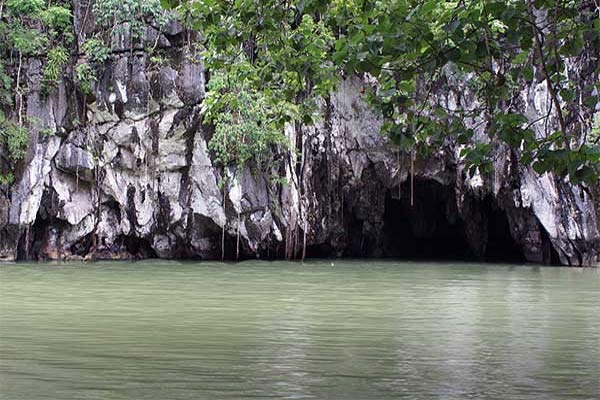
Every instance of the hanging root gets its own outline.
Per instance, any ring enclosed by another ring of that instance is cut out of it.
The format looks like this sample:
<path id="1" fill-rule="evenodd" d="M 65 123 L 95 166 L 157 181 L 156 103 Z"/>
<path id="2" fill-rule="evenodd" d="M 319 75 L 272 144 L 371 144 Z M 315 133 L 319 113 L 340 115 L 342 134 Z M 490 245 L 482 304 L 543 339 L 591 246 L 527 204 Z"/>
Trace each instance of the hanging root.
<path id="1" fill-rule="evenodd" d="M 225 221 L 222 228 L 221 243 L 221 260 L 224 261 L 225 257 L 225 232 L 227 221 L 226 211 L 225 196 L 225 184 L 223 187 L 223 208 L 225 217 Z"/>
<path id="2" fill-rule="evenodd" d="M 414 204 L 414 162 L 415 158 L 414 149 L 411 155 L 411 168 L 410 187 L 410 204 L 412 208 Z"/>
<path id="3" fill-rule="evenodd" d="M 238 211 L 237 216 L 237 229 L 236 248 L 236 260 L 239 260 L 240 248 L 240 214 Z"/>
<path id="4" fill-rule="evenodd" d="M 307 218 L 306 216 L 304 220 L 303 235 L 303 243 L 302 258 L 302 262 L 304 262 L 306 255 L 307 235 Z"/>

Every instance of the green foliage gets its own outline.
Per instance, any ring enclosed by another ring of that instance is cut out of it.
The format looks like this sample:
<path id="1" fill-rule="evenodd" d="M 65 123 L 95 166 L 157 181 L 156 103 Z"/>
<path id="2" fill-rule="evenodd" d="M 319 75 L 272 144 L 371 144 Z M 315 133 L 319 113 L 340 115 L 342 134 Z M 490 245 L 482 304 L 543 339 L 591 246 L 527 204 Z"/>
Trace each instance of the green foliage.
<path id="1" fill-rule="evenodd" d="M 28 142 L 29 140 L 27 129 L 23 127 L 19 127 L 11 121 L 6 119 L 2 116 L 0 116 L 0 145 L 5 146 L 8 151 L 9 158 L 14 161 L 21 160 L 26 155 Z"/>
<path id="2" fill-rule="evenodd" d="M 167 58 L 163 57 L 159 55 L 152 55 L 150 58 L 150 62 L 153 64 L 159 65 L 163 65 L 167 63 Z"/>
<path id="3" fill-rule="evenodd" d="M 0 110 L 2 106 L 12 106 L 13 102 L 11 90 L 12 86 L 13 80 L 10 75 L 7 74 L 4 64 L 0 60 Z"/>
<path id="4" fill-rule="evenodd" d="M 110 49 L 106 46 L 102 40 L 94 37 L 86 40 L 82 47 L 84 52 L 86 56 L 89 61 L 98 64 L 103 64 L 109 58 L 110 54 Z"/>
<path id="5" fill-rule="evenodd" d="M 211 2 L 207 1 L 183 3 L 177 11 L 189 21 L 193 21 L 192 27 L 201 29 L 206 38 L 204 58 L 208 68 L 214 71 L 223 71 L 230 79 L 255 92 L 261 92 L 267 102 L 281 111 L 273 115 L 279 124 L 295 121 L 313 122 L 318 97 L 326 95 L 334 88 L 338 78 L 338 72 L 328 54 L 336 38 L 323 19 L 315 18 L 314 9 L 308 2 L 304 11 L 298 13 L 291 8 L 283 7 L 277 0 L 259 1 L 237 1 L 230 4 L 222 1 Z"/>
<path id="6" fill-rule="evenodd" d="M 5 130 L 3 139 L 7 145 L 10 156 L 10 158 L 16 161 L 22 159 L 26 155 L 28 142 L 28 136 L 27 129 L 14 126 L 11 126 Z"/>
<path id="7" fill-rule="evenodd" d="M 26 156 L 29 141 L 28 132 L 33 122 L 27 120 L 25 113 L 26 108 L 25 104 L 30 82 L 26 77 L 25 70 L 32 56 L 44 63 L 42 74 L 42 90 L 47 94 L 48 90 L 59 82 L 64 65 L 69 61 L 69 46 L 74 38 L 71 26 L 72 15 L 69 6 L 70 1 L 58 0 L 50 3 L 42 0 L 6 0 L 3 4 L 0 22 L 0 35 L 4 40 L 0 41 L 0 144 L 2 156 L 14 162 L 4 164 L 0 170 L 0 179 L 2 184 L 10 184 L 14 181 L 15 165 Z M 47 132 L 42 129 L 42 134 Z"/>
<path id="8" fill-rule="evenodd" d="M 68 50 L 61 46 L 58 46 L 48 51 L 48 59 L 45 67 L 43 73 L 43 83 L 45 88 L 52 87 L 56 85 L 59 81 L 63 66 L 69 61 L 69 55 Z"/>
<path id="9" fill-rule="evenodd" d="M 66 7 L 58 5 L 53 5 L 40 13 L 41 20 L 48 29 L 48 35 L 58 43 L 71 44 L 74 40 L 74 35 L 71 28 L 72 14 L 70 9 Z"/>
<path id="10" fill-rule="evenodd" d="M 71 25 L 72 15 L 71 10 L 65 7 L 54 5 L 56 6 L 51 6 L 43 12 L 43 16 L 42 18 L 45 24 L 49 26 L 49 27 L 58 31 L 66 31 L 70 29 Z"/>
<path id="11" fill-rule="evenodd" d="M 50 128 L 44 128 L 40 129 L 40 135 L 44 137 L 47 137 L 52 136 L 56 133 Z"/>
<path id="12" fill-rule="evenodd" d="M 476 171 L 487 173 L 491 172 L 492 165 L 489 159 L 491 151 L 491 145 L 487 143 L 476 143 L 471 146 L 465 148 L 461 151 L 461 155 L 467 162 L 469 175 L 472 176 L 474 175 Z"/>
<path id="13" fill-rule="evenodd" d="M 207 97 L 205 101 L 205 119 L 215 125 L 215 131 L 209 143 L 209 149 L 215 153 L 215 161 L 223 166 L 234 164 L 238 166 L 245 166 L 251 159 L 257 166 L 269 160 L 270 150 L 273 146 L 285 144 L 285 137 L 273 116 L 277 112 L 268 102 L 264 95 L 229 79 L 224 73 L 216 73 L 209 82 Z"/>
<path id="14" fill-rule="evenodd" d="M 597 145 L 600 141 L 600 112 L 596 113 L 595 113 L 591 131 L 586 144 L 591 145 Z"/>
<path id="15" fill-rule="evenodd" d="M 13 13 L 17 15 L 29 15 L 34 14 L 40 12 L 44 8 L 45 4 L 44 0 L 7 0 L 6 4 L 9 10 Z"/>
<path id="16" fill-rule="evenodd" d="M 534 165 L 539 171 L 550 171 L 569 176 L 573 182 L 581 182 L 583 174 L 589 183 L 591 174 L 577 172 L 594 163 L 594 155 L 584 148 L 573 149 L 572 130 L 567 124 L 569 109 L 553 104 L 561 123 L 560 130 L 548 148 L 548 140 L 537 138 L 520 109 L 507 107 L 521 90 L 523 81 L 533 81 L 535 69 L 542 74 L 555 98 L 572 104 L 577 92 L 565 75 L 565 57 L 577 56 L 586 51 L 586 46 L 598 46 L 584 40 L 584 33 L 589 31 L 594 12 L 580 1 L 562 2 L 549 0 L 535 5 L 549 12 L 544 30 L 536 25 L 538 21 L 533 18 L 534 12 L 527 1 L 472 1 L 459 3 L 429 0 L 415 4 L 408 1 L 373 2 L 353 1 L 339 3 L 335 12 L 344 16 L 344 26 L 348 27 L 337 42 L 334 57 L 350 73 L 367 72 L 378 78 L 379 86 L 373 97 L 375 104 L 389 123 L 384 125 L 385 131 L 393 135 L 400 123 L 405 136 L 413 138 L 414 147 L 429 149 L 436 133 L 423 135 L 426 125 L 423 116 L 440 124 L 439 131 L 463 144 L 466 125 L 483 116 L 491 122 L 487 130 L 491 141 L 501 141 L 522 152 L 523 161 Z M 476 102 L 454 104 L 451 110 L 444 101 L 430 98 L 431 91 L 440 90 L 445 79 L 467 80 L 468 87 L 476 96 Z M 483 171 L 489 170 L 493 148 L 485 144 L 471 144 L 462 153 L 473 172 L 477 166 Z M 562 158 L 555 156 L 555 151 L 569 155 Z"/>
<path id="17" fill-rule="evenodd" d="M 176 8 L 189 26 L 202 30 L 205 40 L 207 64 L 212 71 L 225 71 L 226 75 L 265 98 L 268 104 L 289 104 L 286 112 L 273 116 L 280 121 L 312 123 L 316 102 L 334 87 L 340 73 L 374 76 L 376 83 L 365 96 L 384 118 L 383 130 L 405 152 L 431 152 L 447 143 L 468 144 L 463 156 L 473 167 L 484 171 L 489 168 L 495 142 L 503 142 L 521 154 L 524 162 L 550 169 L 577 182 L 591 174 L 578 172 L 595 162 L 595 153 L 581 145 L 578 117 L 596 106 L 597 96 L 587 96 L 582 106 L 576 100 L 586 94 L 572 84 L 567 67 L 569 57 L 596 56 L 589 50 L 600 48 L 600 32 L 597 11 L 591 3 L 580 0 L 563 1 L 555 0 L 474 0 L 463 2 L 431 0 L 307 0 L 282 2 L 276 1 L 162 0 L 164 7 Z M 522 110 L 514 102 L 526 82 L 541 80 L 547 86 L 553 109 L 547 117 L 548 135 L 558 126 L 558 137 L 547 150 L 548 141 L 535 135 Z M 489 144 L 472 144 L 470 126 L 489 120 Z M 450 105 L 442 94 L 463 84 L 472 100 L 464 103 L 459 97 Z M 562 159 L 570 160 L 566 167 Z"/>
<path id="18" fill-rule="evenodd" d="M 14 175 L 12 172 L 8 172 L 5 174 L 0 173 L 0 185 L 6 185 L 11 186 L 14 181 L 15 180 Z"/>
<path id="19" fill-rule="evenodd" d="M 78 65 L 75 70 L 76 78 L 82 90 L 86 94 L 90 94 L 92 90 L 92 84 L 97 78 L 97 72 L 110 57 L 110 48 L 104 44 L 103 40 L 98 37 L 87 38 L 82 47 L 83 52 L 86 56 L 87 62 Z"/>
<path id="20" fill-rule="evenodd" d="M 250 162 L 259 167 L 268 163 L 275 149 L 281 145 L 288 146 L 283 131 L 285 123 L 313 123 L 318 110 L 318 98 L 327 95 L 336 85 L 338 72 L 328 54 L 335 40 L 333 33 L 322 19 L 317 18 L 310 10 L 295 17 L 293 10 L 287 10 L 274 0 L 270 1 L 198 2 L 183 5 L 178 11 L 188 26 L 201 29 L 206 38 L 202 58 L 211 71 L 207 95 L 203 105 L 205 119 L 214 125 L 215 131 L 209 145 L 218 163 L 224 166 L 235 165 L 242 166 Z"/>
<path id="21" fill-rule="evenodd" d="M 28 29 L 18 25 L 15 25 L 11 30 L 8 35 L 11 47 L 22 54 L 24 56 L 31 56 L 38 55 L 48 45 L 49 41 L 45 35 L 41 35 L 39 31 Z"/>
<path id="22" fill-rule="evenodd" d="M 534 170 L 539 173 L 554 172 L 563 175 L 569 175 L 574 183 L 579 183 L 584 182 L 592 186 L 597 185 L 597 178 L 600 173 L 600 147 L 594 146 L 582 145 L 578 149 L 570 151 L 563 149 L 553 149 L 546 146 L 542 147 L 538 153 L 537 159 L 533 165 Z"/>
<path id="23" fill-rule="evenodd" d="M 85 94 L 90 94 L 92 91 L 92 85 L 96 78 L 95 73 L 88 63 L 83 63 L 76 66 L 75 72 L 77 81 L 79 83 L 80 87 Z"/>
<path id="24" fill-rule="evenodd" d="M 96 16 L 96 21 L 100 26 L 113 29 L 123 23 L 128 23 L 130 26 L 132 37 L 137 38 L 141 37 L 144 27 L 148 24 L 156 26 L 162 26 L 167 22 L 166 13 L 161 7 L 160 0 L 97 0 L 94 5 L 93 11 Z"/>

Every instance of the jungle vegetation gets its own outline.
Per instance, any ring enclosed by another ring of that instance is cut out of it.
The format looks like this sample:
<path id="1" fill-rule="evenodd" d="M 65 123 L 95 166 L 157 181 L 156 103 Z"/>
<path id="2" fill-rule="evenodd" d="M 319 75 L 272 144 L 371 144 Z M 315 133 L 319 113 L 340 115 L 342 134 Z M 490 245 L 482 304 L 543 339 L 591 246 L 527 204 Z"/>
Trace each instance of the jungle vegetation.
<path id="1" fill-rule="evenodd" d="M 531 164 L 538 173 L 553 172 L 577 184 L 597 185 L 600 174 L 600 153 L 598 129 L 594 114 L 598 109 L 599 82 L 595 79 L 600 71 L 600 2 L 585 0 L 470 0 L 464 1 L 406 0 L 161 0 L 163 6 L 182 15 L 191 27 L 204 33 L 205 63 L 219 78 L 206 105 L 208 120 L 217 125 L 217 132 L 231 131 L 227 139 L 214 148 L 223 162 L 245 162 L 249 157 L 246 145 L 258 149 L 264 146 L 250 139 L 272 142 L 285 124 L 313 124 L 318 116 L 318 104 L 345 77 L 352 75 L 367 76 L 375 82 L 363 96 L 384 118 L 383 130 L 402 151 L 413 155 L 435 151 L 449 141 L 463 145 L 461 154 L 470 166 L 469 172 L 490 172 L 495 145 L 508 145 L 523 164 Z M 549 95 L 548 113 L 534 122 L 527 118 L 519 92 L 533 83 L 540 84 Z M 443 102 L 438 94 L 451 85 L 464 87 L 471 101 Z M 253 133 L 259 121 L 265 121 L 263 134 L 240 137 L 249 125 Z M 253 99 L 262 113 L 246 112 L 248 99 Z M 483 129 L 490 140 L 471 140 L 477 129 Z"/>
<path id="2" fill-rule="evenodd" d="M 539 173 L 552 172 L 584 187 L 597 186 L 600 175 L 599 91 L 600 7 L 598 0 L 469 0 L 465 1 L 405 0 L 99 0 L 90 3 L 99 29 L 82 43 L 76 42 L 70 3 L 64 0 L 1 0 L 0 5 L 0 154 L 3 160 L 0 184 L 13 182 L 14 165 L 26 156 L 29 132 L 38 121 L 28 121 L 23 107 L 28 88 L 23 75 L 23 63 L 34 58 L 42 61 L 42 90 L 49 94 L 68 73 L 84 93 L 91 93 L 98 73 L 111 56 L 111 33 L 128 28 L 134 41 L 148 24 L 159 29 L 171 18 L 179 18 L 186 28 L 201 32 L 203 41 L 186 45 L 200 48 L 211 77 L 204 107 L 206 122 L 214 126 L 215 134 L 210 146 L 219 165 L 242 165 L 262 159 L 267 148 L 284 143 L 283 126 L 312 124 L 318 121 L 320 104 L 345 76 L 360 75 L 373 83 L 363 96 L 384 119 L 382 132 L 390 137 L 400 151 L 412 156 L 434 152 L 448 143 L 458 143 L 470 172 L 490 173 L 495 149 L 500 145 L 509 146 L 520 162 L 531 165 Z M 524 114 L 524 100 L 518 95 L 534 82 L 548 94 L 547 114 L 533 121 Z M 464 99 L 442 102 L 446 87 L 464 87 Z M 489 137 L 485 140 L 471 140 L 481 130 Z M 80 62 L 67 69 L 78 56 Z"/>

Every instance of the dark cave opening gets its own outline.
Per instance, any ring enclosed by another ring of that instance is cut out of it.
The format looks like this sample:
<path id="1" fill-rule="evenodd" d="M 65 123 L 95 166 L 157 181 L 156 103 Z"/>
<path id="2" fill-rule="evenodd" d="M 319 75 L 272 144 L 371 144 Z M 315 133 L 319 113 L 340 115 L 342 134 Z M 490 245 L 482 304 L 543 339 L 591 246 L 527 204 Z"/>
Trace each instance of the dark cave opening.
<path id="1" fill-rule="evenodd" d="M 119 235 L 114 242 L 108 245 L 102 237 L 98 238 L 99 241 L 97 251 L 93 253 L 94 234 L 93 232 L 81 238 L 70 247 L 70 251 L 74 254 L 84 257 L 93 254 L 96 259 L 142 259 L 157 258 L 156 252 L 152 248 L 150 242 L 146 239 L 128 235 Z M 129 255 L 123 258 L 124 253 Z"/>
<path id="2" fill-rule="evenodd" d="M 81 238 L 71 245 L 70 250 L 72 254 L 84 257 L 89 253 L 92 247 L 93 240 L 92 236 L 94 234 L 90 233 Z"/>
<path id="3" fill-rule="evenodd" d="M 508 220 L 504 212 L 497 206 L 492 198 L 488 195 L 483 202 L 483 208 L 484 212 L 487 217 L 487 237 L 485 254 L 483 258 L 485 261 L 494 262 L 500 262 L 521 263 L 526 261 L 521 248 L 514 240 L 511 235 Z"/>
<path id="4" fill-rule="evenodd" d="M 51 226 L 49 219 L 38 216 L 31 226 L 25 228 L 23 233 L 19 239 L 17 249 L 17 260 L 36 260 L 42 258 L 43 248 L 47 241 L 48 237 L 48 232 Z"/>
<path id="5" fill-rule="evenodd" d="M 324 244 L 307 245 L 306 252 L 306 258 L 324 259 L 329 258 L 333 258 L 336 254 L 333 248 L 327 243 L 322 243 Z"/>
<path id="6" fill-rule="evenodd" d="M 116 242 L 121 241 L 123 246 L 128 253 L 135 259 L 140 259 L 157 258 L 157 254 L 153 249 L 150 242 L 146 239 L 137 237 L 136 236 L 122 235 Z"/>
<path id="7" fill-rule="evenodd" d="M 406 182 L 398 192 L 387 191 L 385 202 L 383 240 L 383 253 L 388 257 L 419 260 L 444 260 L 510 262 L 523 262 L 524 258 L 520 247 L 511 237 L 509 223 L 503 211 L 495 206 L 495 202 L 490 197 L 477 201 L 474 208 L 480 211 L 479 216 L 473 215 L 477 223 L 470 226 L 480 227 L 470 241 L 467 232 L 467 225 L 460 215 L 456 207 L 455 192 L 453 186 L 446 186 L 431 180 L 414 180 L 413 205 L 411 205 L 410 188 Z M 477 243 L 474 247 L 474 239 Z"/>
<path id="8" fill-rule="evenodd" d="M 465 260 L 473 258 L 465 233 L 464 223 L 456 216 L 456 212 L 449 208 L 455 204 L 452 189 L 433 181 L 425 181 L 417 180 L 414 185 L 413 202 L 411 207 L 410 190 L 405 184 L 401 189 L 402 196 L 396 196 L 391 192 L 386 193 L 384 220 L 384 253 L 390 257 L 408 259 L 426 259 L 431 260 L 448 259 Z"/>
<path id="9" fill-rule="evenodd" d="M 50 233 L 52 229 L 59 229 L 63 227 L 65 223 L 55 218 L 58 212 L 58 205 L 56 193 L 52 190 L 43 192 L 39 210 L 33 223 L 29 226 L 24 228 L 24 231 L 19 238 L 17 248 L 17 260 L 34 260 L 45 259 L 47 256 L 46 252 L 48 249 L 48 242 L 50 238 Z"/>
<path id="10" fill-rule="evenodd" d="M 544 264 L 547 265 L 557 266 L 561 266 L 560 258 L 557 251 L 552 245 L 551 241 L 546 231 L 541 224 L 538 222 L 541 235 L 542 247 L 542 259 Z"/>

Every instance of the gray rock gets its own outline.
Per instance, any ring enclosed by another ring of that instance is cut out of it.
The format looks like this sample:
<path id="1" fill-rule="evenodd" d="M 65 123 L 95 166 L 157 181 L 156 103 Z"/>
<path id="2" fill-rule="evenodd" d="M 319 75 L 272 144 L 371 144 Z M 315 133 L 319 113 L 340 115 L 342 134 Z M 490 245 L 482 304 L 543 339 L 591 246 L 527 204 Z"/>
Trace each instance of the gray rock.
<path id="1" fill-rule="evenodd" d="M 167 48 L 171 46 L 171 44 L 167 38 L 157 29 L 148 25 L 144 37 L 144 44 L 146 48 L 161 48 Z"/>
<path id="2" fill-rule="evenodd" d="M 175 20 L 170 20 L 163 28 L 163 30 L 167 36 L 175 36 L 181 34 L 184 30 L 183 26 L 179 21 Z"/>
<path id="3" fill-rule="evenodd" d="M 197 104 L 204 99 L 205 91 L 205 71 L 203 63 L 189 55 L 185 53 L 184 60 L 177 84 L 179 98 L 186 104 Z"/>
<path id="4" fill-rule="evenodd" d="M 91 153 L 71 143 L 67 143 L 60 147 L 55 159 L 55 164 L 57 168 L 64 172 L 67 172 L 82 180 L 92 182 L 94 179 L 94 170 L 95 166 L 93 161 L 93 157 Z"/>
<path id="5" fill-rule="evenodd" d="M 590 194 L 550 174 L 540 176 L 527 167 L 513 165 L 511 150 L 502 145 L 496 146 L 494 174 L 467 176 L 458 145 L 450 143 L 435 154 L 414 160 L 414 200 L 411 206 L 411 158 L 400 153 L 380 132 L 381 120 L 361 98 L 365 82 L 357 77 L 347 78 L 321 107 L 322 119 L 317 125 L 300 129 L 289 126 L 284 131 L 290 143 L 302 146 L 278 149 L 278 162 L 267 171 L 215 167 L 208 145 L 212 131 L 201 124 L 201 104 L 205 96 L 205 70 L 201 61 L 183 48 L 170 47 L 175 56 L 167 66 L 151 66 L 141 47 L 132 52 L 129 28 L 113 31 L 113 59 L 98 78 L 95 103 L 81 104 L 70 98 L 64 84 L 47 97 L 40 96 L 41 61 L 33 59 L 27 64 L 27 116 L 64 136 L 41 138 L 37 128 L 30 129 L 30 152 L 9 196 L 0 192 L 0 259 L 14 259 L 25 228 L 46 230 L 35 234 L 46 241 L 32 257 L 89 258 L 91 236 L 96 235 L 96 255 L 102 258 L 129 258 L 142 256 L 212 258 L 221 257 L 221 234 L 225 233 L 226 257 L 234 258 L 238 234 L 242 257 L 299 257 L 305 235 L 308 256 L 402 256 L 428 243 L 434 247 L 419 250 L 432 255 L 450 240 L 468 257 L 488 259 L 498 250 L 519 255 L 522 261 L 590 266 L 599 262 L 600 244 L 597 209 Z M 548 111 L 546 86 L 535 83 L 524 87 L 517 100 L 532 122 Z M 450 75 L 448 86 L 434 95 L 449 108 L 476 101 L 467 88 L 468 77 L 459 79 Z M 174 20 L 163 29 L 164 36 L 150 26 L 146 31 L 145 44 L 158 42 L 159 47 L 177 46 L 185 30 Z M 75 3 L 74 14 L 76 31 L 90 34 L 97 28 L 82 6 Z M 85 108 L 87 117 L 81 128 L 70 132 L 69 116 L 80 115 Z M 42 214 L 52 212 L 52 224 L 34 224 Z M 475 140 L 489 140 L 484 128 L 476 129 Z M 534 124 L 538 136 L 543 134 L 544 125 Z M 481 116 L 469 122 L 485 127 Z M 281 174 L 285 183 L 274 181 L 270 176 Z"/>

